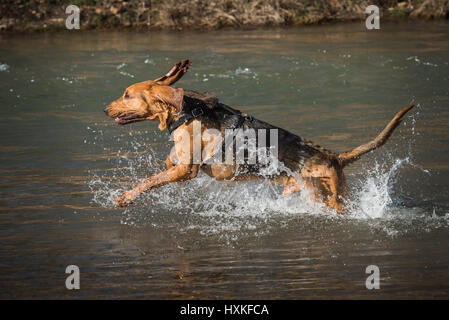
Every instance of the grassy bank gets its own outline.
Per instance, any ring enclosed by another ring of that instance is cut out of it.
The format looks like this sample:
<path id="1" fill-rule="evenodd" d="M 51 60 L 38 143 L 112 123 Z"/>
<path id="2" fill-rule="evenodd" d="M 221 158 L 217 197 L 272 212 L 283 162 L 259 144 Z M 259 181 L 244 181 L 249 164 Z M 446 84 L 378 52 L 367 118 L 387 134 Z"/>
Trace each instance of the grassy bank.
<path id="1" fill-rule="evenodd" d="M 381 18 L 396 19 L 412 18 L 435 19 L 449 19 L 449 0 L 409 0 L 405 1 L 387 0 L 297 0 L 239 0 L 235 1 L 227 0 L 119 0 L 104 1 L 98 0 L 3 0 L 0 5 L 0 31 L 36 31 L 60 29 L 64 29 L 66 16 L 65 9 L 70 4 L 77 5 L 81 11 L 81 29 L 111 29 L 128 28 L 151 29 L 199 29 L 204 30 L 228 27 L 271 26 L 279 26 L 313 24 L 337 21 L 362 20 L 366 18 L 365 9 L 369 4 L 375 4 L 381 8 Z"/>

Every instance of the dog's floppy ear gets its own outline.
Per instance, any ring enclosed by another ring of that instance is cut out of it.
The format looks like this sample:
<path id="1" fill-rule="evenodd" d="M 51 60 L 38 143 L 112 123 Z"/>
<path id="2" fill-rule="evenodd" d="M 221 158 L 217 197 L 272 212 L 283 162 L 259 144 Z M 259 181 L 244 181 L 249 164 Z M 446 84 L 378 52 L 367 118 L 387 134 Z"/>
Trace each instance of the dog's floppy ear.
<path id="1" fill-rule="evenodd" d="M 161 85 L 171 85 L 175 83 L 177 81 L 186 73 L 189 68 L 191 64 L 191 60 L 189 59 L 185 59 L 175 64 L 173 68 L 165 75 L 153 81 Z"/>
<path id="2" fill-rule="evenodd" d="M 151 88 L 151 97 L 150 101 L 157 100 L 162 103 L 157 111 L 147 119 L 152 120 L 157 117 L 160 123 L 159 128 L 161 131 L 167 128 L 167 121 L 171 112 L 169 105 L 175 108 L 178 113 L 182 110 L 184 91 L 183 93 L 183 89 L 179 88 L 178 89 L 167 86 L 155 86 Z"/>
<path id="3" fill-rule="evenodd" d="M 158 126 L 161 131 L 165 130 L 167 127 L 167 121 L 169 114 L 169 113 L 166 109 L 166 111 L 159 112 L 146 119 L 150 120 L 154 120 L 157 117 L 159 120 L 159 126 Z"/>
<path id="4" fill-rule="evenodd" d="M 158 86 L 153 89 L 157 92 L 155 92 L 155 97 L 167 104 L 169 104 L 175 107 L 177 111 L 178 112 L 182 111 L 184 92 L 182 88 L 174 88 L 167 86 Z"/>

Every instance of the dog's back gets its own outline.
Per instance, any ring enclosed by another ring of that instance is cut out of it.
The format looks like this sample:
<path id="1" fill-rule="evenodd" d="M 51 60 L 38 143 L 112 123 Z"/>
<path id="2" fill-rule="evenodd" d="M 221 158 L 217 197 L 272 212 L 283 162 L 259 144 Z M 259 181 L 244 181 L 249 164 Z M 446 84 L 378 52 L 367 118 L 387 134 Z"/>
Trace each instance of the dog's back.
<path id="1" fill-rule="evenodd" d="M 261 145 L 258 134 L 258 130 L 265 130 L 265 141 L 263 145 L 268 146 L 272 146 L 276 143 L 278 160 L 289 169 L 295 172 L 299 172 L 307 160 L 313 159 L 317 162 L 329 162 L 336 159 L 336 154 L 296 135 L 286 130 L 255 118 L 220 102 L 216 96 L 212 93 L 201 93 L 196 91 L 184 90 L 184 112 L 190 112 L 196 108 L 200 107 L 204 109 L 203 117 L 206 117 L 208 121 L 213 121 L 223 135 L 227 129 L 242 129 L 243 131 L 251 129 L 256 133 L 256 139 L 257 145 Z M 277 130 L 277 141 L 270 141 L 270 137 L 269 130 Z"/>

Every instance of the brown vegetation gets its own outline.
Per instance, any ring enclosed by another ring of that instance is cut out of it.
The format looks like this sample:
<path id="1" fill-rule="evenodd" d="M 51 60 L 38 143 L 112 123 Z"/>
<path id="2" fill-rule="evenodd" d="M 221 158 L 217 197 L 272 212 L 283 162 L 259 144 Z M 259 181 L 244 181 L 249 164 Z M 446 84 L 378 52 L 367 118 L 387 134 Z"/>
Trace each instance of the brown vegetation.
<path id="1" fill-rule="evenodd" d="M 108 1 L 94 0 L 3 0 L 0 4 L 0 30 L 22 31 L 56 29 L 64 29 L 66 16 L 65 9 L 69 4 L 76 4 L 81 10 L 81 29 L 94 29 L 125 28 L 129 27 L 147 29 L 216 29 L 226 27 L 268 26 L 280 26 L 321 23 L 332 21 L 340 21 L 366 19 L 365 8 L 372 3 L 381 7 L 381 16 L 395 18 L 412 17 L 429 19 L 440 18 L 449 18 L 449 0 L 409 0 L 405 1 L 387 0 L 226 0 L 112 0 Z"/>
<path id="2" fill-rule="evenodd" d="M 409 15 L 414 18 L 422 18 L 427 19 L 444 18 L 449 19 L 449 0 L 426 0 L 415 10 Z"/>

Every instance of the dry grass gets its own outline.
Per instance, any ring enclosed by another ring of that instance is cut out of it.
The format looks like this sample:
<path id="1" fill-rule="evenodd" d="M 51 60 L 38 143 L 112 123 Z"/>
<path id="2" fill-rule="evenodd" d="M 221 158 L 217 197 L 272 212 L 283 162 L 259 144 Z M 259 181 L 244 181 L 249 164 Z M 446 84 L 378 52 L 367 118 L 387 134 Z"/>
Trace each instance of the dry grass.
<path id="1" fill-rule="evenodd" d="M 348 20 L 364 18 L 364 9 L 368 2 L 364 0 L 354 1 L 337 0 L 325 1 L 319 0 L 311 1 L 305 0 L 301 1 L 287 0 L 246 0 L 241 1 L 221 0 L 210 1 L 202 0 L 194 0 L 183 2 L 172 0 L 166 0 L 155 7 L 154 27 L 181 29 L 185 28 L 212 29 L 226 27 L 259 26 L 279 26 L 297 24 L 307 24 L 333 20 Z"/>
<path id="2" fill-rule="evenodd" d="M 281 26 L 320 23 L 330 21 L 362 20 L 366 18 L 365 9 L 370 4 L 378 5 L 381 9 L 381 14 L 393 16 L 398 12 L 413 16 L 425 18 L 449 18 L 449 0 L 408 0 L 404 1 L 388 0 L 234 0 L 130 0 L 126 1 L 118 0 L 103 1 L 99 0 L 5 0 L 0 2 L 0 29 L 29 31 L 30 30 L 63 29 L 66 16 L 65 9 L 69 4 L 77 4 L 81 10 L 81 29 L 100 28 L 104 29 L 129 27 L 138 28 L 178 29 L 216 29 L 226 27 L 269 26 Z"/>

